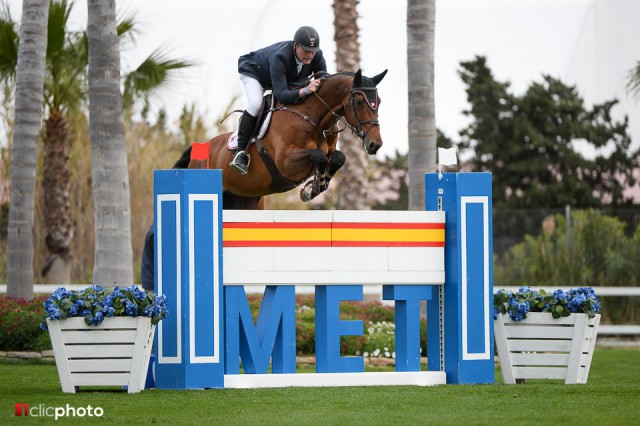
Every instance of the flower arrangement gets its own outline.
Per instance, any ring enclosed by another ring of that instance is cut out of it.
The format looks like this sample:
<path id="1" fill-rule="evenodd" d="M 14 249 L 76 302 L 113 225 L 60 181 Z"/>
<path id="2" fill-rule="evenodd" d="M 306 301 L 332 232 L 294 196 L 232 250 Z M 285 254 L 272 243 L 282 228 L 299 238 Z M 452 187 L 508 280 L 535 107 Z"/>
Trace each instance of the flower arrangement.
<path id="1" fill-rule="evenodd" d="M 124 316 L 136 317 L 141 316 L 151 317 L 152 324 L 156 324 L 168 315 L 166 296 L 143 291 L 136 286 L 124 287 L 104 288 L 98 285 L 94 285 L 82 290 L 77 291 L 58 288 L 44 303 L 46 314 L 52 321 L 74 317 L 84 317 L 86 325 L 95 326 L 101 324 L 105 317 Z M 46 320 L 40 326 L 46 330 Z"/>
<path id="2" fill-rule="evenodd" d="M 513 321 L 520 321 L 526 318 L 528 312 L 550 312 L 554 318 L 568 316 L 572 313 L 584 313 L 593 318 L 600 311 L 600 301 L 591 287 L 582 287 L 565 292 L 561 288 L 550 293 L 542 289 L 538 291 L 532 289 L 528 286 L 523 286 L 517 292 L 507 291 L 502 289 L 493 295 L 494 313 L 494 320 L 501 313 L 508 314 Z"/>

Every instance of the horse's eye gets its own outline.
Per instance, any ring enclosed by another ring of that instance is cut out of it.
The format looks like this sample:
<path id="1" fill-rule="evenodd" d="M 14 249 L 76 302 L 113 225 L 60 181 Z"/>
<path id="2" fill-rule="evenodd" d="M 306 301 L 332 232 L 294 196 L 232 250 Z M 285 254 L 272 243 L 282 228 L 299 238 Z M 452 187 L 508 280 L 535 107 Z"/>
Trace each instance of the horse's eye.
<path id="1" fill-rule="evenodd" d="M 361 107 L 364 103 L 362 99 L 359 99 L 356 101 L 356 105 L 360 107 L 360 105 Z"/>

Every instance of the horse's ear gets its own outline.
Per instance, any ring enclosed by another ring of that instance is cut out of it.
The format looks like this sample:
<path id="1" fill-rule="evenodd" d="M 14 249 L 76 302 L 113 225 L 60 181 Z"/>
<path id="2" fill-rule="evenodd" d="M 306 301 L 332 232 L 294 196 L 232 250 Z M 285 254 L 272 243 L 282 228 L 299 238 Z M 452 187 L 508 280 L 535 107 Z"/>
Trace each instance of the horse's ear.
<path id="1" fill-rule="evenodd" d="M 357 88 L 362 86 L 362 73 L 360 69 L 355 73 L 353 81 L 352 86 L 353 87 Z"/>
<path id="2" fill-rule="evenodd" d="M 385 70 L 381 73 L 373 77 L 372 80 L 376 87 L 385 76 L 388 70 L 389 69 Z"/>

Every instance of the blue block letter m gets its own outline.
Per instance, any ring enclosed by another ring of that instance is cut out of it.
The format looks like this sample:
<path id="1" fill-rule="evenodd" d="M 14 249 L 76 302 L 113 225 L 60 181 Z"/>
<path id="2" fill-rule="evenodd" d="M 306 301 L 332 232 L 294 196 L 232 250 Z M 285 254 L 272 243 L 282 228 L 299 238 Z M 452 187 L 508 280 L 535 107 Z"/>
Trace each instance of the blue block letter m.
<path id="1" fill-rule="evenodd" d="M 263 374 L 267 373 L 269 361 L 272 357 L 272 373 L 296 373 L 295 286 L 267 286 L 256 325 L 254 323 L 243 286 L 225 286 L 226 340 L 226 358 L 225 374 L 240 374 L 239 362 L 241 357 L 244 372 L 248 374 Z"/>

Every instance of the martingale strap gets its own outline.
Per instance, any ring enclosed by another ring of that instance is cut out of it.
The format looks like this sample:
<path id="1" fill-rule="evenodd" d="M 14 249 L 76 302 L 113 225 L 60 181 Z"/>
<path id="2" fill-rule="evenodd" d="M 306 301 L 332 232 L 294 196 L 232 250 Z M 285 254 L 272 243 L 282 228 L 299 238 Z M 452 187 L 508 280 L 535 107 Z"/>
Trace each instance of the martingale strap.
<path id="1" fill-rule="evenodd" d="M 296 187 L 305 181 L 310 176 L 307 176 L 297 182 L 292 181 L 282 176 L 275 164 L 269 155 L 261 139 L 256 139 L 255 142 L 262 159 L 268 170 L 272 178 L 271 191 L 278 193 L 286 192 Z"/>

